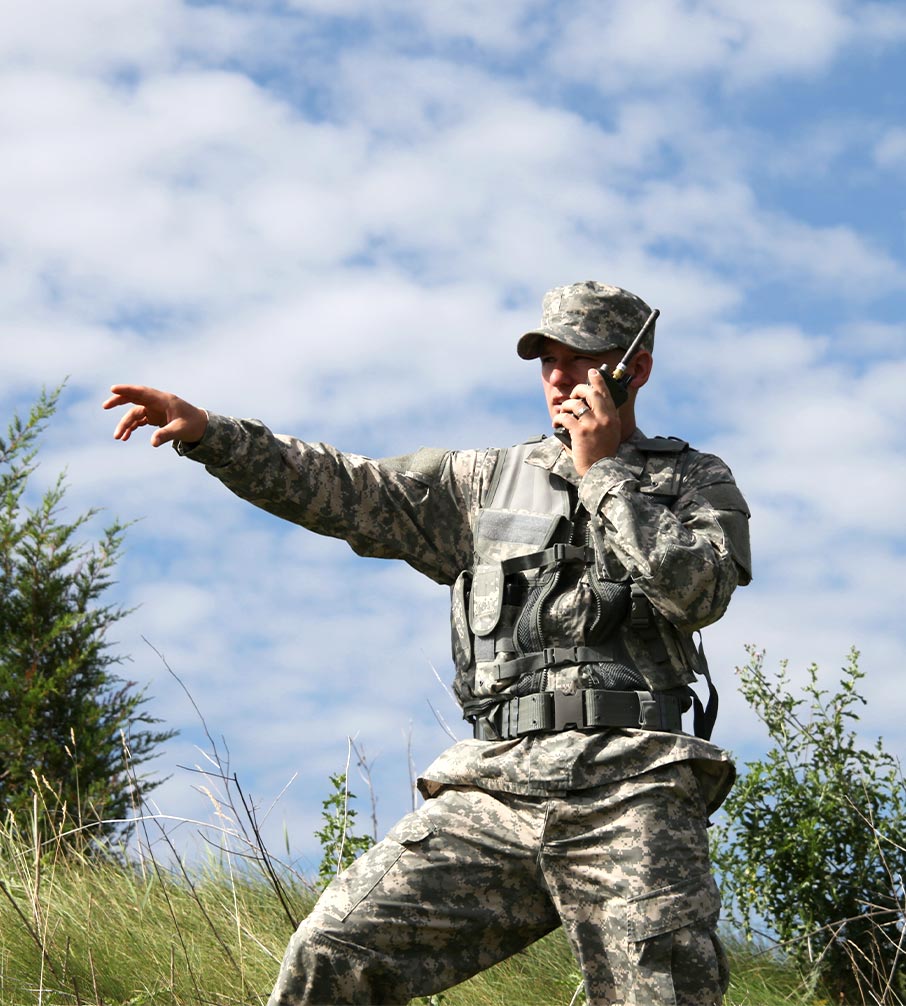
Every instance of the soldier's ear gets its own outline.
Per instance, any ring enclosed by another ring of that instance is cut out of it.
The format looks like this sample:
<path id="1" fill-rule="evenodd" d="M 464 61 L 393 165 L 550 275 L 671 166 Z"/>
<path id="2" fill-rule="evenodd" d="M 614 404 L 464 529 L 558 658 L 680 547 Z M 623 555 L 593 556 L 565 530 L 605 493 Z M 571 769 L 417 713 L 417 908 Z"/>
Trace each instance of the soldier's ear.
<path id="1" fill-rule="evenodd" d="M 648 350 L 639 350 L 633 357 L 628 367 L 629 371 L 632 375 L 631 388 L 639 388 L 646 384 L 650 377 L 653 367 L 653 356 Z"/>

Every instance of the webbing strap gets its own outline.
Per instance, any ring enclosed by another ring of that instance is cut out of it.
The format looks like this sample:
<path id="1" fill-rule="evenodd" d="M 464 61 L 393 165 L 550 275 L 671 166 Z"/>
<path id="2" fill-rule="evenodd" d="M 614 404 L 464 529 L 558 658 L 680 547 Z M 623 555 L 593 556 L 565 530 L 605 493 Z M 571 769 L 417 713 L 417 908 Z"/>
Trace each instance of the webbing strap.
<path id="1" fill-rule="evenodd" d="M 552 647 L 509 660 L 496 663 L 491 667 L 483 668 L 495 681 L 510 681 L 524 674 L 563 665 L 578 665 L 588 663 L 613 663 L 613 651 L 594 647 L 576 646 L 573 647 Z"/>
<path id="2" fill-rule="evenodd" d="M 632 582 L 631 590 L 630 622 L 633 630 L 639 637 L 643 639 L 653 660 L 659 664 L 669 663 L 669 655 L 655 623 L 651 603 L 638 584 Z"/>
<path id="3" fill-rule="evenodd" d="M 572 545 L 560 543 L 543 550 L 503 560 L 501 564 L 504 575 L 542 567 L 565 561 L 581 561 L 587 563 L 593 563 L 595 557 L 593 549 L 587 546 Z"/>
<path id="4" fill-rule="evenodd" d="M 699 632 L 698 656 L 699 660 L 699 671 L 706 680 L 709 694 L 707 705 L 703 707 L 700 699 L 692 691 L 694 710 L 694 731 L 696 736 L 709 741 L 718 715 L 719 697 L 718 692 L 712 681 L 709 668 L 703 647 L 703 643 Z"/>

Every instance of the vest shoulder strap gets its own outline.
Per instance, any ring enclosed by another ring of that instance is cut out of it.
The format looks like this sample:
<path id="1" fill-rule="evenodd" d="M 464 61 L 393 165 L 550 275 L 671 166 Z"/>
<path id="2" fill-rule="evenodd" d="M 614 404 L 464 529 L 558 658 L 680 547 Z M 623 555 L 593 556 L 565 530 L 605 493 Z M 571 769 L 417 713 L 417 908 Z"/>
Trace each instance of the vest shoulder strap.
<path id="1" fill-rule="evenodd" d="M 499 450 L 493 473 L 487 483 L 480 502 L 481 509 L 534 510 L 569 515 L 570 507 L 566 488 L 555 487 L 550 474 L 546 469 L 525 465 L 525 460 L 537 444 L 544 440 L 545 436 L 539 436 L 523 443 Z"/>
<path id="2" fill-rule="evenodd" d="M 645 438 L 632 444 L 642 453 L 654 453 L 677 454 L 681 453 L 689 449 L 689 445 L 686 441 L 673 437 L 654 437 L 652 438 Z"/>
<path id="3" fill-rule="evenodd" d="M 653 475 L 656 485 L 642 490 L 670 506 L 679 498 L 691 453 L 689 442 L 673 437 L 646 438 L 632 445 L 645 457 L 644 472 Z"/>
<path id="4" fill-rule="evenodd" d="M 494 469 L 490 479 L 484 486 L 479 505 L 483 508 L 489 507 L 496 493 L 501 476 L 506 464 L 506 460 L 509 448 L 502 448 L 497 451 L 497 456 Z"/>

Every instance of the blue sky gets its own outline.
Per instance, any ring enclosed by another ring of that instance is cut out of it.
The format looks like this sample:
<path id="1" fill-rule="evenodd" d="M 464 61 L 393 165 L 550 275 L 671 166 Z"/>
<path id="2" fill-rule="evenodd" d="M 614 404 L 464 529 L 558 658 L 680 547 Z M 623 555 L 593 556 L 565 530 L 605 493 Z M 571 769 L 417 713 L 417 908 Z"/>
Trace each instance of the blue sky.
<path id="1" fill-rule="evenodd" d="M 127 675 L 149 688 L 151 710 L 180 732 L 156 764 L 169 779 L 156 793 L 163 814 L 209 821 L 213 807 L 186 766 L 203 763 L 204 740 L 192 707 L 149 643 L 185 682 L 247 791 L 266 809 L 269 840 L 308 862 L 329 773 L 343 769 L 350 735 L 372 756 L 381 831 L 410 806 L 409 762 L 422 769 L 448 740 L 431 707 L 463 735 L 443 683 L 451 678 L 445 591 L 402 566 L 358 559 L 344 546 L 279 522 L 234 499 L 200 468 L 138 438 L 119 445 L 99 404 L 114 381 L 160 385 L 216 412 L 261 418 L 276 430 L 371 455 L 397 454 L 421 445 L 467 447 L 514 443 L 547 428 L 536 367 L 515 357 L 515 338 L 536 322 L 546 288 L 589 278 L 626 286 L 661 310 L 655 372 L 638 405 L 645 432 L 678 435 L 727 459 L 750 502 L 756 578 L 704 638 L 723 697 L 717 738 L 746 759 L 764 750 L 765 733 L 736 691 L 733 672 L 753 642 L 798 674 L 814 659 L 831 686 L 851 644 L 861 649 L 868 701 L 861 728 L 902 756 L 906 748 L 900 671 L 906 639 L 902 615 L 906 260 L 904 78 L 905 9 L 898 3 L 617 0 L 613 2 L 288 0 L 284 2 L 185 3 L 180 0 L 51 0 L 39 6 L 0 5 L 0 405 L 4 417 L 69 376 L 59 413 L 44 441 L 39 482 L 67 469 L 72 512 L 94 506 L 133 525 L 118 573 L 117 599 L 136 610 L 117 627 Z M 179 841 L 196 842 L 194 826 L 179 829 Z"/>

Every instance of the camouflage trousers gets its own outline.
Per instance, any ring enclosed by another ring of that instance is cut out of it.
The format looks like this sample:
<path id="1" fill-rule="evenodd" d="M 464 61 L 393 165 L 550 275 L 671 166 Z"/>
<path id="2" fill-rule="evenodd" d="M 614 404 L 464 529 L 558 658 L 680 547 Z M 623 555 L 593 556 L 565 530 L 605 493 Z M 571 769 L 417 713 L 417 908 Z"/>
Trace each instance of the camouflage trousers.
<path id="1" fill-rule="evenodd" d="M 583 974 L 589 1005 L 719 1006 L 729 978 L 725 958 L 715 932 L 720 900 L 710 869 L 703 802 L 691 766 L 680 761 L 611 785 L 555 797 L 532 797 L 460 787 L 449 787 L 399 822 L 384 839 L 333 881 L 291 939 L 269 1006 L 296 1004 L 398 1004 L 448 988 L 508 957 L 562 924 Z"/>

